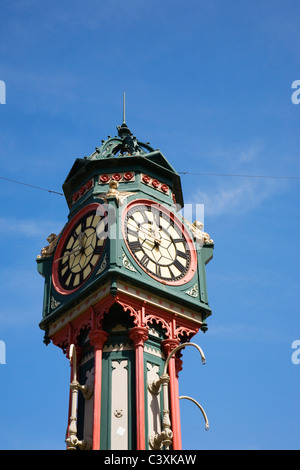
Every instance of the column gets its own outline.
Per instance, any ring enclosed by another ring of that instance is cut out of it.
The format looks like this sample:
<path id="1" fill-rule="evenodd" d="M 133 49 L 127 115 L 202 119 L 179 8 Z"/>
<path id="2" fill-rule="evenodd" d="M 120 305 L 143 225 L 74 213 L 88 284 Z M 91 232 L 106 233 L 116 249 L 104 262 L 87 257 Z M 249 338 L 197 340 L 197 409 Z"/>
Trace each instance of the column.
<path id="1" fill-rule="evenodd" d="M 70 364 L 70 385 L 73 381 L 74 377 L 74 371 L 78 379 L 78 365 L 80 362 L 82 348 L 75 346 L 77 363 L 77 368 L 75 371 L 74 369 L 74 365 L 73 360 Z M 71 388 L 70 386 L 69 396 L 69 400 L 68 419 L 68 430 L 67 435 L 69 438 L 69 430 L 70 426 L 72 423 L 71 419 L 72 417 L 72 401 L 73 393 Z M 69 360 L 69 350 L 70 346 L 69 346 L 67 356 Z M 77 419 L 75 425 L 77 426 Z M 76 431 L 77 433 L 77 428 Z"/>
<path id="2" fill-rule="evenodd" d="M 91 330 L 89 334 L 90 343 L 94 348 L 94 393 L 93 416 L 93 439 L 92 450 L 100 450 L 100 434 L 101 412 L 101 390 L 102 368 L 102 355 L 103 347 L 109 336 L 104 330 Z"/>
<path id="3" fill-rule="evenodd" d="M 175 356 L 173 355 L 170 360 L 168 368 L 168 373 L 170 377 L 169 390 L 170 388 L 170 405 L 171 423 L 171 427 L 173 434 L 173 450 L 182 450 L 181 433 L 180 413 L 179 400 L 178 367 L 178 363 Z M 179 345 L 179 341 L 172 339 L 167 339 L 162 342 L 163 348 L 167 358 L 173 349 Z"/>
<path id="4" fill-rule="evenodd" d="M 136 404 L 137 436 L 137 450 L 145 450 L 145 404 L 144 381 L 144 343 L 148 338 L 148 332 L 147 328 L 143 327 L 135 327 L 130 330 L 129 335 L 134 344 L 135 348 L 135 355 L 136 359 L 135 363 L 136 377 Z"/>

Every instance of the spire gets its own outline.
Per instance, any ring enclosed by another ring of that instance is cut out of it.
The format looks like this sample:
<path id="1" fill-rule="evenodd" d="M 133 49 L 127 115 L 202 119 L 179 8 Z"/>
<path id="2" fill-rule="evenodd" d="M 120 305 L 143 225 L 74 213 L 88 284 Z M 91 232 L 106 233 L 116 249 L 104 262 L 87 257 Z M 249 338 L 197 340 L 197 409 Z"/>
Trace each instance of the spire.
<path id="1" fill-rule="evenodd" d="M 123 98 L 123 121 L 122 125 L 126 125 L 125 114 L 125 93 L 124 91 Z"/>
<path id="2" fill-rule="evenodd" d="M 149 142 L 145 143 L 138 141 L 137 137 L 132 134 L 126 123 L 125 110 L 126 112 L 125 99 L 125 91 L 123 94 L 123 117 L 122 124 L 117 126 L 118 136 L 112 137 L 108 135 L 108 140 L 102 140 L 102 144 L 101 147 L 96 147 L 94 152 L 87 158 L 90 160 L 119 156 L 128 155 L 145 155 L 154 151 Z"/>
<path id="3" fill-rule="evenodd" d="M 118 133 L 119 137 L 123 138 L 128 135 L 132 135 L 131 131 L 130 130 L 127 126 L 125 118 L 125 93 L 124 91 L 123 98 L 123 122 L 121 126 L 117 126 Z"/>

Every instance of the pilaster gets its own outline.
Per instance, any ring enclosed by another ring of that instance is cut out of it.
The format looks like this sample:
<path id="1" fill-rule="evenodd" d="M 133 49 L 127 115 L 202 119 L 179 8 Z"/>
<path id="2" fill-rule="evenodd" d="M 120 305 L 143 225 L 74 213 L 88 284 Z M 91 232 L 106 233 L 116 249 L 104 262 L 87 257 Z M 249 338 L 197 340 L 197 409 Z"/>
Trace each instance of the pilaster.
<path id="1" fill-rule="evenodd" d="M 148 329 L 145 327 L 138 327 L 131 328 L 129 335 L 134 344 L 135 350 L 136 359 L 135 363 L 136 371 L 136 407 L 137 429 L 137 450 L 145 450 L 145 402 L 144 379 L 144 353 L 143 355 L 145 341 L 147 341 L 148 337 Z"/>
<path id="2" fill-rule="evenodd" d="M 94 348 L 94 393 L 93 416 L 93 442 L 92 446 L 93 450 L 100 450 L 100 434 L 101 412 L 101 394 L 102 362 L 102 357 L 103 347 L 108 338 L 108 333 L 103 330 L 92 330 L 89 334 L 90 343 Z"/>
<path id="3" fill-rule="evenodd" d="M 171 423 L 173 435 L 173 450 L 181 450 L 182 448 L 181 434 L 180 413 L 179 401 L 178 366 L 180 364 L 173 354 L 169 362 L 169 366 L 170 386 L 169 384 L 170 392 L 170 401 Z M 168 357 L 171 352 L 180 344 L 179 340 L 171 339 L 167 339 L 162 342 L 163 349 L 167 357 Z"/>

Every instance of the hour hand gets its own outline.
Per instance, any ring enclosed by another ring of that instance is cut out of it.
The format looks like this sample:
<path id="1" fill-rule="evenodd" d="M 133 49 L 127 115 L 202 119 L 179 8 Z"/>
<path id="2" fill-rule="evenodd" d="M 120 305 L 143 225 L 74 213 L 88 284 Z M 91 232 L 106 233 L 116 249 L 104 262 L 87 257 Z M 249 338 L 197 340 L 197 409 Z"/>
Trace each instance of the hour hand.
<path id="1" fill-rule="evenodd" d="M 152 225 L 153 227 L 154 236 L 157 240 L 156 241 L 160 240 L 161 238 L 161 234 L 159 228 L 156 223 L 154 220 Z"/>
<path id="2" fill-rule="evenodd" d="M 149 230 L 145 230 L 144 228 L 140 227 L 138 227 L 137 230 L 141 232 L 146 235 L 152 239 L 157 243 L 159 244 L 160 242 L 160 240 L 155 237 Z M 134 227 L 131 225 L 128 226 L 131 227 L 135 229 L 136 230 L 136 227 Z"/>
<path id="3" fill-rule="evenodd" d="M 77 241 L 78 240 L 80 245 L 80 249 L 84 248 L 85 244 L 85 234 L 84 232 L 80 232 L 77 237 Z"/>

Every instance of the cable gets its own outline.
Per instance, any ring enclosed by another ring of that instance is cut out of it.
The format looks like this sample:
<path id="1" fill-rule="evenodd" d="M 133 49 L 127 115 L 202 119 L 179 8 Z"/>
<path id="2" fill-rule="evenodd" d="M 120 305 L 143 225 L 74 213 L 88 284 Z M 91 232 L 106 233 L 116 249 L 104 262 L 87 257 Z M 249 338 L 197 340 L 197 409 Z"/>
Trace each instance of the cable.
<path id="1" fill-rule="evenodd" d="M 300 177 L 296 176 L 295 177 L 289 176 L 279 176 L 259 175 L 255 175 L 235 174 L 213 173 L 195 172 L 191 172 L 185 171 L 187 172 L 178 172 L 178 174 L 187 175 L 192 175 L 211 176 L 234 177 L 252 178 L 271 179 L 277 179 L 296 180 L 300 180 Z M 17 184 L 18 184 L 36 189 L 46 191 L 46 192 L 63 196 L 63 193 L 29 184 L 0 176 L 0 179 Z"/>
<path id="2" fill-rule="evenodd" d="M 256 175 L 252 175 L 236 174 L 232 174 L 212 173 L 192 172 L 178 172 L 179 174 L 186 175 L 193 175 L 212 176 L 216 176 L 235 177 L 254 178 L 275 179 L 283 179 L 296 180 L 300 180 L 300 177 L 282 176 L 276 176 Z"/>
<path id="3" fill-rule="evenodd" d="M 18 181 L 3 177 L 0 176 L 0 179 L 11 182 L 22 185 L 36 189 L 42 190 L 50 193 L 57 194 L 63 196 L 63 194 L 59 192 L 43 188 L 29 184 L 22 182 Z"/>

